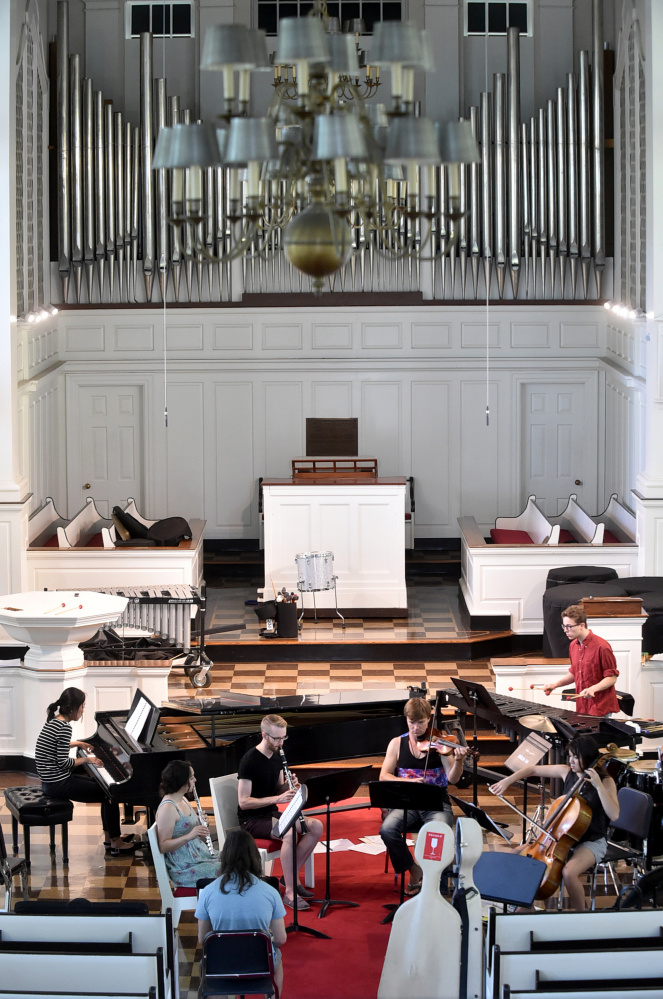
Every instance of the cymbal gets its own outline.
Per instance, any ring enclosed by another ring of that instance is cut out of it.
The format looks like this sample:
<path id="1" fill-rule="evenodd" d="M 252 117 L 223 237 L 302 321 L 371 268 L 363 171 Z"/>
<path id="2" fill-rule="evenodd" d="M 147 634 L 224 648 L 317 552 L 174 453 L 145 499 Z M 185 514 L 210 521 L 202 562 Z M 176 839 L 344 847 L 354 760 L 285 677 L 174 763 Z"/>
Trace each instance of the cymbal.
<path id="1" fill-rule="evenodd" d="M 619 747 L 614 744 L 610 744 L 605 748 L 598 750 L 599 754 L 607 754 L 616 759 L 627 762 L 632 761 L 637 761 L 639 758 L 637 752 L 626 747 Z"/>
<path id="2" fill-rule="evenodd" d="M 630 764 L 628 769 L 637 772 L 652 772 L 656 770 L 657 759 L 640 759 L 638 762 Z"/>
<path id="3" fill-rule="evenodd" d="M 555 733 L 556 729 L 548 717 L 542 714 L 523 715 L 517 720 L 524 726 L 532 730 L 542 732 Z"/>

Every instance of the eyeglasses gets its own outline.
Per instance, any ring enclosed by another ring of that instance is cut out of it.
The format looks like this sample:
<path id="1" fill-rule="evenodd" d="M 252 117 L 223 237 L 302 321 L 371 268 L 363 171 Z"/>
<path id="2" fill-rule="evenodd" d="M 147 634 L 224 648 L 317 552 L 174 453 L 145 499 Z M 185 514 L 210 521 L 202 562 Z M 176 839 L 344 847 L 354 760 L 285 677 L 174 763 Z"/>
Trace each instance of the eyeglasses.
<path id="1" fill-rule="evenodd" d="M 288 736 L 274 736 L 269 733 L 265 733 L 268 738 L 273 741 L 278 742 L 284 742 L 288 740 Z"/>
<path id="2" fill-rule="evenodd" d="M 566 631 L 570 631 L 579 626 L 577 623 L 575 624 L 568 625 L 562 624 L 562 629 Z"/>

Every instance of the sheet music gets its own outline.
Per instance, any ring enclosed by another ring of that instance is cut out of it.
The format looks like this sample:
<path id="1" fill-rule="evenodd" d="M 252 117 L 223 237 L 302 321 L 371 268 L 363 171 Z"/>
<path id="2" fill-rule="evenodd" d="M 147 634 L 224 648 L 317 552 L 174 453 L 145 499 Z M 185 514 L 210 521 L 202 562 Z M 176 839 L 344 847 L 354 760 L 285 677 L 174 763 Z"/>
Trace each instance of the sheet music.
<path id="1" fill-rule="evenodd" d="M 284 811 L 280 816 L 277 825 L 277 832 L 279 836 L 283 836 L 283 830 L 287 830 L 293 819 L 301 809 L 305 806 L 307 795 L 307 790 L 306 785 L 300 785 L 295 794 Z"/>
<path id="2" fill-rule="evenodd" d="M 138 742 L 147 721 L 151 705 L 145 698 L 141 698 L 133 711 L 127 719 L 125 726 L 125 730 L 131 738 Z"/>

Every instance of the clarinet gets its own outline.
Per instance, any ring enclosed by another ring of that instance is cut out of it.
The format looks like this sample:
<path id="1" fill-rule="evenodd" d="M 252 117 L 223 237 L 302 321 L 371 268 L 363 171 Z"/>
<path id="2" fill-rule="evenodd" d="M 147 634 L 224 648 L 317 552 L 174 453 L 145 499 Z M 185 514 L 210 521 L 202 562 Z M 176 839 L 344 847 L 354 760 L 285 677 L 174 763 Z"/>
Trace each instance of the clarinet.
<path id="1" fill-rule="evenodd" d="M 203 813 L 200 801 L 195 785 L 192 790 L 195 798 L 196 806 L 199 822 L 202 825 L 207 826 L 207 816 Z M 214 857 L 215 853 L 211 837 L 208 834 L 205 839 L 210 855 Z"/>
<path id="2" fill-rule="evenodd" d="M 283 748 L 279 748 L 279 752 L 281 757 L 283 770 L 286 781 L 290 790 L 294 791 L 295 787 L 291 772 L 288 767 L 287 762 Z M 309 832 L 303 815 L 300 815 L 300 828 L 303 835 Z"/>

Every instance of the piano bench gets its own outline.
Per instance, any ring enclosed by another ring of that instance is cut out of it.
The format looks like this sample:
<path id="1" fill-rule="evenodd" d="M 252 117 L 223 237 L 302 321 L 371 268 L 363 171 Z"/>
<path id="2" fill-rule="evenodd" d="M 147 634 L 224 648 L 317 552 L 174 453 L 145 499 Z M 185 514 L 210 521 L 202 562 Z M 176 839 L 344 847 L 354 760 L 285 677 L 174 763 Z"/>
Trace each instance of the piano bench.
<path id="1" fill-rule="evenodd" d="M 55 825 L 61 825 L 63 863 L 68 864 L 68 824 L 73 816 L 73 803 L 66 799 L 58 799 L 46 797 L 39 786 L 10 787 L 4 791 L 6 804 L 12 818 L 13 855 L 18 855 L 18 823 L 23 826 L 24 852 L 27 868 L 30 869 L 30 828 L 34 826 L 48 826 L 50 831 L 50 854 L 55 855 Z"/>

